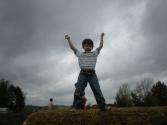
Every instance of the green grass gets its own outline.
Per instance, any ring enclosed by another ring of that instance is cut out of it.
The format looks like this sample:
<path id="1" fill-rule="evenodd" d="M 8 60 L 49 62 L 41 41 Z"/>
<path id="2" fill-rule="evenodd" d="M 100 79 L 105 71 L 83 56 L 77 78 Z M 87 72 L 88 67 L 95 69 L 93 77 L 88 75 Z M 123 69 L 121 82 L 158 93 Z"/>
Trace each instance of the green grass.
<path id="1" fill-rule="evenodd" d="M 26 120 L 27 125 L 167 125 L 167 107 L 134 107 L 132 108 L 113 108 L 109 111 L 105 112 L 101 112 L 97 109 L 92 109 L 85 111 L 70 112 L 68 109 L 47 110 L 43 110 L 30 114 Z"/>

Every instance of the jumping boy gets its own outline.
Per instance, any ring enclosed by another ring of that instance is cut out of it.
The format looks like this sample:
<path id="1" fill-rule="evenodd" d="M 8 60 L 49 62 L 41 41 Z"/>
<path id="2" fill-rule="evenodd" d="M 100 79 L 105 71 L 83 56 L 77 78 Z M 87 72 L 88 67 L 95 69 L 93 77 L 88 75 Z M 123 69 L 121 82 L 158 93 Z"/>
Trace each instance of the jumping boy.
<path id="1" fill-rule="evenodd" d="M 70 47 L 73 51 L 74 53 L 78 58 L 79 65 L 81 69 L 80 73 L 79 74 L 77 82 L 75 85 L 76 88 L 74 94 L 73 109 L 71 110 L 75 111 L 76 109 L 80 109 L 82 101 L 82 98 L 85 94 L 85 92 L 84 92 L 87 85 L 87 83 L 88 81 L 93 92 L 97 103 L 101 111 L 105 111 L 109 110 L 109 107 L 106 106 L 105 101 L 105 100 L 101 91 L 98 79 L 95 71 L 95 67 L 97 59 L 98 53 L 99 55 L 101 48 L 102 50 L 103 45 L 103 41 L 104 33 L 102 33 L 100 39 L 100 44 L 98 48 L 94 51 L 92 51 L 94 46 L 93 41 L 90 39 L 84 39 L 82 43 L 82 46 L 84 50 L 84 52 L 80 52 L 77 48 L 76 49 L 71 41 L 70 36 L 66 35 L 65 36 L 65 40 L 66 38 L 68 42 Z"/>

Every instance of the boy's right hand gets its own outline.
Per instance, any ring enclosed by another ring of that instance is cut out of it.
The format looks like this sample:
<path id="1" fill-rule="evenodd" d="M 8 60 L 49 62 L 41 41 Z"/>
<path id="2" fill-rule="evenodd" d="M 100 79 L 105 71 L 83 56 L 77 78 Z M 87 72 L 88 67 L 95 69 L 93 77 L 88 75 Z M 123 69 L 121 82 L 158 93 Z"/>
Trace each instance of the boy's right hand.
<path id="1" fill-rule="evenodd" d="M 65 35 L 65 39 L 69 40 L 71 38 L 67 35 Z"/>

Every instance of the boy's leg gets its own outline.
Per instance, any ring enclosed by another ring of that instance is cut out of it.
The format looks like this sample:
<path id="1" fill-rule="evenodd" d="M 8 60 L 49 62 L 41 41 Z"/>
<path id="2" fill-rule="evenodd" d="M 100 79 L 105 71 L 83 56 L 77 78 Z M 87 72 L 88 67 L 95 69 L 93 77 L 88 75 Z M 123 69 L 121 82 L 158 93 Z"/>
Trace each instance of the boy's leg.
<path id="1" fill-rule="evenodd" d="M 87 85 L 87 77 L 84 75 L 86 74 L 84 74 L 81 72 L 80 72 L 77 83 L 75 85 L 76 88 L 74 94 L 74 98 L 73 107 L 77 109 L 81 108 L 82 100 L 82 98 L 85 94 L 84 90 L 85 92 L 85 88 Z"/>
<path id="2" fill-rule="evenodd" d="M 90 86 L 93 92 L 97 103 L 100 109 L 103 110 L 105 109 L 105 105 L 106 106 L 104 97 L 101 91 L 98 79 L 96 75 L 96 73 L 95 73 L 89 77 L 89 80 Z"/>

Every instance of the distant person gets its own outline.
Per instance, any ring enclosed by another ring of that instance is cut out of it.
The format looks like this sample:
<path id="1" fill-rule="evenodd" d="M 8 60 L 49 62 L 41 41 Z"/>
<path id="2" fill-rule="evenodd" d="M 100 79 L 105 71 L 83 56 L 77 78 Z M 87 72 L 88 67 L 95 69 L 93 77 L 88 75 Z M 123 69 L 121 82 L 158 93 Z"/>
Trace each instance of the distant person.
<path id="1" fill-rule="evenodd" d="M 53 100 L 54 99 L 50 98 L 48 104 L 48 109 L 53 109 Z"/>
<path id="2" fill-rule="evenodd" d="M 100 44 L 98 48 L 94 51 L 92 51 L 94 46 L 93 41 L 90 39 L 84 39 L 82 43 L 82 47 L 84 50 L 84 52 L 80 52 L 77 48 L 76 49 L 71 41 L 70 36 L 66 35 L 65 36 L 65 40 L 66 38 L 68 42 L 70 47 L 73 51 L 74 53 L 78 58 L 79 65 L 81 69 L 80 73 L 79 74 L 77 83 L 75 85 L 76 88 L 74 94 L 74 98 L 73 107 L 71 111 L 73 110 L 74 112 L 77 108 L 78 110 L 81 106 L 82 100 L 82 96 L 84 96 L 84 92 L 87 85 L 87 83 L 88 81 L 93 92 L 97 103 L 101 111 L 106 111 L 110 109 L 106 106 L 105 100 L 101 91 L 98 79 L 95 71 L 95 67 L 97 59 L 98 54 L 99 55 L 101 48 L 102 50 L 103 45 L 103 41 L 104 33 L 102 33 L 100 39 Z"/>

